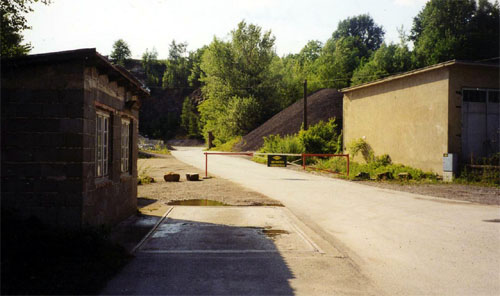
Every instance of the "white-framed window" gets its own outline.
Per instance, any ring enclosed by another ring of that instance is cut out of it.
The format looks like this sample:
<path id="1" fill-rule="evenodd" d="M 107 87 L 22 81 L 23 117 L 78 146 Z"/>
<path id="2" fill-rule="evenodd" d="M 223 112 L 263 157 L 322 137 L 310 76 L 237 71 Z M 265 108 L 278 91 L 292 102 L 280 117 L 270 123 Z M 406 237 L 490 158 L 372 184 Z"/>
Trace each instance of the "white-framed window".
<path id="1" fill-rule="evenodd" d="M 96 111 L 96 154 L 95 152 L 96 159 L 96 177 L 103 177 L 108 175 L 108 169 L 109 147 L 109 134 L 110 126 L 109 128 L 110 116 L 108 113 L 100 111 Z"/>
<path id="2" fill-rule="evenodd" d="M 130 154 L 130 120 L 128 119 L 122 119 L 121 124 L 121 172 L 129 172 Z"/>

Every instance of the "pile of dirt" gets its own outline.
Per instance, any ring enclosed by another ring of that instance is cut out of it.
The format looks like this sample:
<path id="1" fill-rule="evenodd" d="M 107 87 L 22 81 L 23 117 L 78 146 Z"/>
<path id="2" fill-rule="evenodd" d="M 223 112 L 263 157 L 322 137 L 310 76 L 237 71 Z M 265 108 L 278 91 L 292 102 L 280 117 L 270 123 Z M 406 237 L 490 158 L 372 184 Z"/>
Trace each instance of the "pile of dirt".
<path id="1" fill-rule="evenodd" d="M 301 99 L 274 116 L 263 124 L 242 138 L 242 142 L 235 146 L 235 150 L 246 151 L 253 151 L 257 150 L 262 146 L 264 137 L 274 134 L 278 134 L 282 136 L 298 133 L 303 121 L 303 99 Z M 342 101 L 343 95 L 335 89 L 323 89 L 311 94 L 307 98 L 307 104 L 308 124 L 313 125 L 321 121 L 326 121 L 330 118 L 335 117 L 340 131 L 342 123 L 342 110 L 343 106 Z"/>

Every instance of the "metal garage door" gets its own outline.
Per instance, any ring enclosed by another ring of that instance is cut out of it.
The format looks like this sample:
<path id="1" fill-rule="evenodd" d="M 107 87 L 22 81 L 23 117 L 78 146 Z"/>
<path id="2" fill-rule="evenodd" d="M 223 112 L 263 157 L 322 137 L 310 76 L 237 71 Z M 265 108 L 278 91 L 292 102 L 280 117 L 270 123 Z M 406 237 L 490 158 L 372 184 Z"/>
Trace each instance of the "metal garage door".
<path id="1" fill-rule="evenodd" d="M 500 114 L 499 93 L 499 89 L 477 89 L 467 88 L 462 90 L 462 96 L 463 100 L 462 109 L 462 158 L 464 162 L 469 163 L 473 162 L 479 158 L 490 156 L 500 151 Z"/>

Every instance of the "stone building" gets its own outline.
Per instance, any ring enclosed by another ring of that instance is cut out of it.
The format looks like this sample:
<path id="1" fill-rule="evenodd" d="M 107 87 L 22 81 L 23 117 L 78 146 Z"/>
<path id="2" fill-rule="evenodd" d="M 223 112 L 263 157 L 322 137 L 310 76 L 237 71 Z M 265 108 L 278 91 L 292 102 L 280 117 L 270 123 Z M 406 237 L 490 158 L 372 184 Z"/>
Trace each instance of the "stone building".
<path id="1" fill-rule="evenodd" d="M 443 155 L 451 153 L 456 155 L 461 163 L 468 163 L 482 157 L 490 156 L 500 151 L 499 136 L 500 132 L 499 77 L 499 65 L 458 61 L 454 60 L 344 89 L 343 116 L 343 126 L 344 146 L 354 140 L 364 138 L 376 155 L 389 154 L 393 162 L 408 165 L 439 174 L 443 174 Z"/>
<path id="2" fill-rule="evenodd" d="M 24 218 L 33 216 L 48 224 L 72 228 L 77 228 L 89 225 L 114 224 L 136 212 L 137 198 L 137 160 L 138 114 L 141 98 L 150 95 L 140 82 L 123 68 L 113 65 L 93 48 L 33 55 L 10 59 L 1 59 L 1 208 Z"/>

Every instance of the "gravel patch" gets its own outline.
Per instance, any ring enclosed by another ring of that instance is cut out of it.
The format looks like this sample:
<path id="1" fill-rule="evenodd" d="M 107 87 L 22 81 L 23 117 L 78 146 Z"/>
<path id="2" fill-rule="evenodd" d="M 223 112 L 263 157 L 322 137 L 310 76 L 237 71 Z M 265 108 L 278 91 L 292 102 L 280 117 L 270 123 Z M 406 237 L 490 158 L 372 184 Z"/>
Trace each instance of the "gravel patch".
<path id="1" fill-rule="evenodd" d="M 367 185 L 376 187 L 389 189 L 413 193 L 430 196 L 455 200 L 467 201 L 475 203 L 490 205 L 500 205 L 500 187 L 488 187 L 472 185 L 452 184 L 411 184 L 368 181 L 356 181 L 358 182 Z"/>
<path id="2" fill-rule="evenodd" d="M 148 203 L 148 200 L 155 200 L 164 203 L 176 200 L 206 199 L 221 202 L 229 205 L 242 206 L 281 206 L 280 202 L 224 179 L 214 177 L 207 179 L 202 179 L 205 173 L 178 160 L 172 156 L 168 155 L 160 158 L 138 159 L 138 171 L 146 170 L 148 175 L 155 179 L 155 183 L 138 186 L 138 203 Z M 164 182 L 163 175 L 169 172 L 180 173 L 180 182 Z M 186 181 L 186 174 L 190 173 L 198 173 L 200 177 L 200 181 Z"/>

